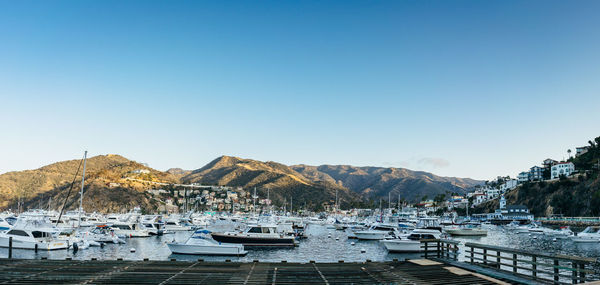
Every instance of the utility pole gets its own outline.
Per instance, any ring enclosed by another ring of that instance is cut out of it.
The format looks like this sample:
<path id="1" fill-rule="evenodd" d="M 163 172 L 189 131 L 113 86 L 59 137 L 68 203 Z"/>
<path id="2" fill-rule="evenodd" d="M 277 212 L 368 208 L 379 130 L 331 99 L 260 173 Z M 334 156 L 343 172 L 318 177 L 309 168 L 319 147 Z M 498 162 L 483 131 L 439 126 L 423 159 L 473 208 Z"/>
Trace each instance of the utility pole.
<path id="1" fill-rule="evenodd" d="M 81 185 L 79 209 L 78 220 L 78 227 L 82 226 L 81 225 L 81 214 L 83 210 L 82 205 L 83 194 L 84 188 L 85 175 L 86 167 L 87 149 L 84 153 L 84 157 L 83 172 Z"/>
<path id="2" fill-rule="evenodd" d="M 392 209 L 391 208 L 391 192 L 392 191 L 388 192 L 388 208 Z"/>
<path id="3" fill-rule="evenodd" d="M 290 212 L 292 216 L 293 214 L 293 196 L 291 196 L 290 208 Z"/>

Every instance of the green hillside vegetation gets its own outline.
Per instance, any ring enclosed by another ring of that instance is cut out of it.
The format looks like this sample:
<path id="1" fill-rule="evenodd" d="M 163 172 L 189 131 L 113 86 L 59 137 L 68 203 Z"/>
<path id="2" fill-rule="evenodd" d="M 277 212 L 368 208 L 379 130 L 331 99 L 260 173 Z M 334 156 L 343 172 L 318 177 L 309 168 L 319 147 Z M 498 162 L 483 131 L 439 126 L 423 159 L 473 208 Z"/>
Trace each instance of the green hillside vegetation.
<path id="1" fill-rule="evenodd" d="M 588 152 L 574 158 L 567 160 L 574 163 L 575 168 L 579 173 L 568 178 L 562 177 L 556 181 L 529 182 L 523 184 L 506 194 L 505 196 L 509 204 L 521 204 L 526 205 L 535 216 L 549 216 L 553 215 L 576 216 L 600 216 L 600 183 L 598 167 L 600 158 L 600 136 L 593 141 L 588 141 Z M 491 212 L 498 208 L 498 199 L 481 204 L 475 210 L 479 213 Z"/>

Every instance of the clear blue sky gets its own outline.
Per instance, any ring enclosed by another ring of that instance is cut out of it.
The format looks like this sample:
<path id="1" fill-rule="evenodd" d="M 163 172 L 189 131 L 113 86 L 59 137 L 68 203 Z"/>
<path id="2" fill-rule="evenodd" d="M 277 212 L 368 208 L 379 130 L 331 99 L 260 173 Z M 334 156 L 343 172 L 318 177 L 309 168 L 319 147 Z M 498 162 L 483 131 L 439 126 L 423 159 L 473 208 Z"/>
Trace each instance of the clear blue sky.
<path id="1" fill-rule="evenodd" d="M 441 1 L 0 1 L 0 172 L 37 168 L 48 163 L 80 157 L 86 148 L 91 155 L 117 153 L 162 170 L 172 167 L 196 169 L 222 154 L 293 164 L 344 164 L 405 167 L 444 175 L 487 179 L 500 175 L 514 175 L 548 157 L 563 159 L 567 149 L 581 145 L 600 134 L 600 2 L 596 1 Z"/>

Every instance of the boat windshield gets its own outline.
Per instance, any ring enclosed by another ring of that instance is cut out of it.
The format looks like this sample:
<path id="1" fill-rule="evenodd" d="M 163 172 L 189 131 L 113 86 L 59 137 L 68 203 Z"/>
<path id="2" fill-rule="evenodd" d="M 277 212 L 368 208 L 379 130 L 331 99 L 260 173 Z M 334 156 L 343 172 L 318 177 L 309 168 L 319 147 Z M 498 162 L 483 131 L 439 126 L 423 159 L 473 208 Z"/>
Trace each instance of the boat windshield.
<path id="1" fill-rule="evenodd" d="M 33 231 L 32 234 L 34 238 L 46 238 L 51 237 L 51 234 L 47 232 L 37 231 Z"/>

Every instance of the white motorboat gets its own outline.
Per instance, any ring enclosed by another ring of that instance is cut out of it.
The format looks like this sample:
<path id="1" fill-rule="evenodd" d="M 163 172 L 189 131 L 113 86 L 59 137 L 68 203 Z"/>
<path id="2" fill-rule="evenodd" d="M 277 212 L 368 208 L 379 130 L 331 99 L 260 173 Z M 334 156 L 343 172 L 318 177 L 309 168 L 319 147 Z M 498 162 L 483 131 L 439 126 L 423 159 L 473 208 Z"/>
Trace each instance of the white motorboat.
<path id="1" fill-rule="evenodd" d="M 354 233 L 357 239 L 364 240 L 381 240 L 387 238 L 391 238 L 398 237 L 400 234 L 397 227 L 392 225 L 380 224 L 376 224 L 372 226 L 367 230 L 354 231 Z"/>
<path id="2" fill-rule="evenodd" d="M 595 227 L 588 227 L 584 230 L 576 235 L 570 237 L 573 242 L 584 243 L 596 243 L 600 242 L 600 230 L 599 230 Z"/>
<path id="3" fill-rule="evenodd" d="M 113 229 L 107 225 L 98 225 L 90 231 L 84 232 L 80 234 L 84 239 L 101 243 L 114 243 L 116 244 L 125 243 L 125 241 L 119 238 Z"/>
<path id="4" fill-rule="evenodd" d="M 486 236 L 488 231 L 480 228 L 469 226 L 464 226 L 462 227 L 453 227 L 445 229 L 445 232 L 451 235 L 456 236 Z"/>
<path id="5" fill-rule="evenodd" d="M 549 234 L 551 235 L 558 239 L 562 239 L 569 238 L 575 235 L 573 231 L 567 226 L 564 226 L 559 229 L 555 230 L 554 230 Z"/>
<path id="6" fill-rule="evenodd" d="M 149 231 L 142 225 L 137 223 L 118 222 L 111 225 L 114 230 L 115 234 L 121 237 L 149 237 L 150 235 Z"/>
<path id="7" fill-rule="evenodd" d="M 424 252 L 425 250 L 422 246 L 421 240 L 428 239 L 440 239 L 441 232 L 437 230 L 433 229 L 414 229 L 409 235 L 405 235 L 399 238 L 395 239 L 391 239 L 379 240 L 386 248 L 390 252 Z M 428 248 L 426 252 L 432 252 L 437 251 L 437 248 Z"/>
<path id="8" fill-rule="evenodd" d="M 172 253 L 181 254 L 208 255 L 229 255 L 242 256 L 247 254 L 242 244 L 235 244 L 218 242 L 210 237 L 211 232 L 207 230 L 197 230 L 185 243 L 168 243 L 168 246 Z"/>
<path id="9" fill-rule="evenodd" d="M 245 246 L 296 246 L 296 241 L 294 237 L 277 232 L 277 226 L 268 224 L 259 225 L 249 225 L 245 231 L 223 232 L 224 233 L 213 232 L 211 235 L 214 240 L 224 243 L 229 243 L 242 244 Z"/>
<path id="10" fill-rule="evenodd" d="M 9 247 L 9 241 L 12 237 L 12 248 L 28 249 L 51 250 L 65 249 L 69 248 L 69 242 L 66 240 L 61 240 L 57 238 L 59 231 L 54 227 L 43 220 L 38 220 L 24 219 L 20 218 L 12 228 L 7 231 L 0 234 L 0 247 Z"/>
<path id="11" fill-rule="evenodd" d="M 167 220 L 164 225 L 164 230 L 169 231 L 190 231 L 192 230 L 191 226 L 183 225 L 180 221 L 172 219 L 168 220 Z"/>

